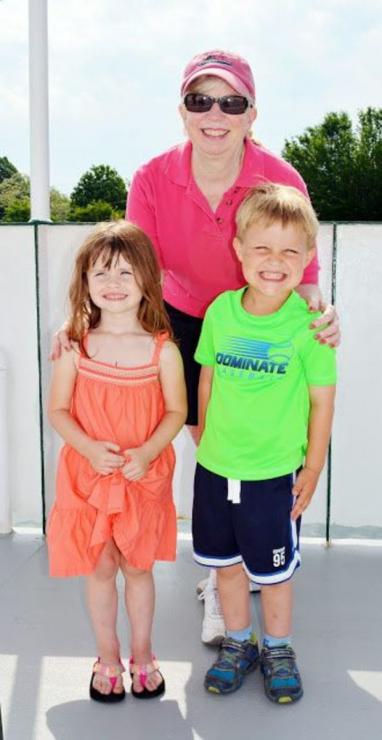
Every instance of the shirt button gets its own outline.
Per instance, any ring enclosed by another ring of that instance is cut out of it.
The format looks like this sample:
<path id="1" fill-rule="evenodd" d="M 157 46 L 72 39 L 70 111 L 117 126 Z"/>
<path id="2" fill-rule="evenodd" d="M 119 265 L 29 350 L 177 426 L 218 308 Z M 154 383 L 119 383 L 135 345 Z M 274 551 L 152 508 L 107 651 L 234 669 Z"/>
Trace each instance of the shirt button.
<path id="1" fill-rule="evenodd" d="M 217 223 L 219 224 L 223 223 L 223 218 L 221 217 L 217 217 L 216 220 Z"/>
<path id="2" fill-rule="evenodd" d="M 233 200 L 231 199 L 230 199 L 226 201 L 226 205 L 229 206 L 231 206 L 233 204 Z"/>

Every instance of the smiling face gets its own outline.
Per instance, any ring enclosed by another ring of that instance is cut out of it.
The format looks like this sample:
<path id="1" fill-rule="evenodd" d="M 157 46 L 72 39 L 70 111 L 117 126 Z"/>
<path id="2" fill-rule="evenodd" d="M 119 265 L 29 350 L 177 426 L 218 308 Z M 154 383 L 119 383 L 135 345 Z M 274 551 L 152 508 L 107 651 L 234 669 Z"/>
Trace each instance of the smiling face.
<path id="1" fill-rule="evenodd" d="M 219 155 L 230 151 L 234 152 L 241 148 L 245 137 L 249 133 L 251 125 L 256 117 L 256 109 L 249 106 L 244 113 L 239 115 L 226 114 L 221 111 L 218 104 L 214 103 L 210 111 L 203 113 L 188 112 L 182 102 L 179 108 L 186 132 L 194 147 L 202 154 Z M 199 78 L 193 83 L 191 88 L 185 92 L 196 92 L 218 98 L 227 95 L 238 95 L 237 91 L 220 78 L 216 77 Z"/>
<path id="2" fill-rule="evenodd" d="M 234 246 L 237 255 L 242 265 L 243 274 L 249 286 L 249 296 L 254 299 L 258 296 L 270 301 L 273 310 L 277 310 L 287 298 L 292 290 L 299 285 L 305 268 L 312 258 L 314 253 L 314 248 L 309 248 L 307 235 L 302 227 L 293 223 L 289 223 L 284 226 L 278 220 L 270 225 L 260 220 L 248 227 L 242 239 L 235 237 Z"/>
<path id="3" fill-rule="evenodd" d="M 118 314 L 133 311 L 137 312 L 142 298 L 142 291 L 139 285 L 129 262 L 120 254 L 109 267 L 105 267 L 105 259 L 103 254 L 101 253 L 96 262 L 91 266 L 87 272 L 88 287 L 90 296 L 94 304 L 103 311 L 107 311 L 114 314 Z"/>

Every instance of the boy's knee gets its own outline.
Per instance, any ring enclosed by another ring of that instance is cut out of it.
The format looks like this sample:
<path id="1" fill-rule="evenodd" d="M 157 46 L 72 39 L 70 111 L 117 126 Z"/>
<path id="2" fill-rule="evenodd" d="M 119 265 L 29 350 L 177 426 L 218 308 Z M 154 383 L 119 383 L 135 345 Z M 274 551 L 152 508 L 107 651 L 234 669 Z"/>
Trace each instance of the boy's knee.
<path id="1" fill-rule="evenodd" d="M 225 582 L 226 581 L 232 580 L 237 578 L 246 577 L 245 573 L 241 564 L 237 564 L 229 566 L 223 567 L 217 569 L 217 575 L 218 579 Z"/>

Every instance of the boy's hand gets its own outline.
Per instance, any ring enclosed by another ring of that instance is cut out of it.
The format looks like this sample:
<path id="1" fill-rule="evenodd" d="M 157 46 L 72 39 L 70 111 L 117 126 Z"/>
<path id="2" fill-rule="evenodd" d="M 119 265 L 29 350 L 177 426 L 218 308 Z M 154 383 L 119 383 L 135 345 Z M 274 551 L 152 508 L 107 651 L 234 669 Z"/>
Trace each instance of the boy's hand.
<path id="1" fill-rule="evenodd" d="M 142 447 L 126 449 L 123 453 L 128 460 L 122 468 L 122 472 L 125 478 L 131 481 L 138 480 L 143 477 L 146 473 L 151 461 L 148 455 Z"/>
<path id="2" fill-rule="evenodd" d="M 319 477 L 319 473 L 304 467 L 299 473 L 296 479 L 296 481 L 292 490 L 293 495 L 297 497 L 291 513 L 292 520 L 295 521 L 300 517 L 304 510 L 308 507 L 317 485 Z"/>
<path id="3" fill-rule="evenodd" d="M 120 450 L 119 446 L 113 442 L 92 440 L 89 445 L 89 450 L 86 456 L 95 471 L 103 475 L 107 475 L 112 473 L 123 465 L 125 461 L 125 459 L 122 454 L 117 454 Z"/>

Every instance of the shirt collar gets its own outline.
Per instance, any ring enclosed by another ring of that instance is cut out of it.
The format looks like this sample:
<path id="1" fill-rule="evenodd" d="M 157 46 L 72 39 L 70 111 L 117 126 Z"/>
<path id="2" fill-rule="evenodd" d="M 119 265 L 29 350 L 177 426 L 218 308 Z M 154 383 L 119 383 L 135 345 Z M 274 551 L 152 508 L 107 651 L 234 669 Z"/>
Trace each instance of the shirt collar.
<path id="1" fill-rule="evenodd" d="M 241 170 L 234 186 L 246 188 L 255 186 L 255 181 L 261 180 L 264 176 L 264 160 L 262 148 L 249 139 L 245 139 L 244 146 L 244 155 Z M 164 171 L 171 181 L 182 186 L 187 187 L 190 181 L 191 173 L 191 160 L 192 146 L 190 140 L 170 150 L 170 155 L 166 160 Z"/>

